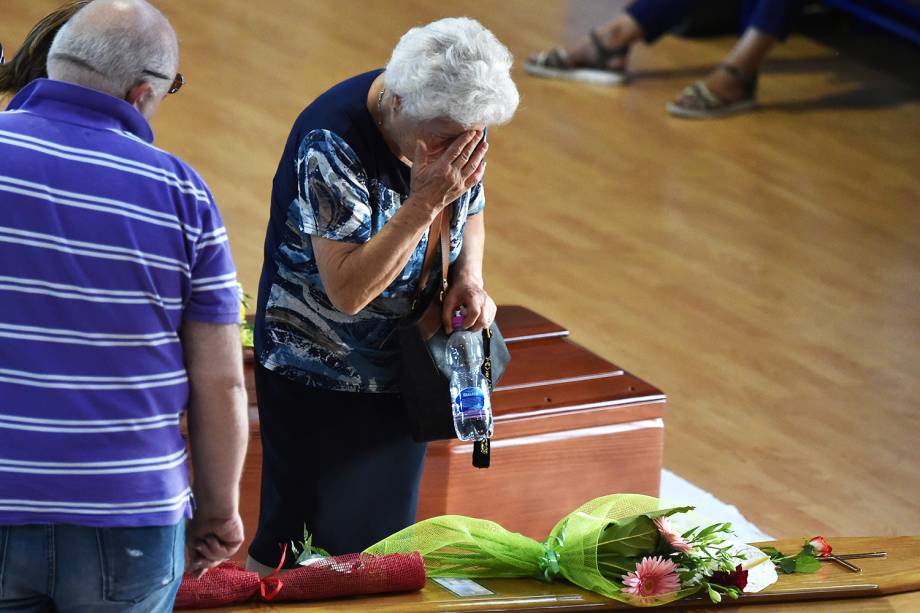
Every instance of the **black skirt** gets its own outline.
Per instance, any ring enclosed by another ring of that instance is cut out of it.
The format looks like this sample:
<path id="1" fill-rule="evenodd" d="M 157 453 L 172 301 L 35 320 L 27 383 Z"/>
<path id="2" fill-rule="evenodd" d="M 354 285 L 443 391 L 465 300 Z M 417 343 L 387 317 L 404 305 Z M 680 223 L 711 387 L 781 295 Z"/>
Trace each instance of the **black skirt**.
<path id="1" fill-rule="evenodd" d="M 418 489 L 425 453 L 425 445 L 412 441 L 400 397 L 394 394 L 340 392 L 308 387 L 272 372 L 257 364 L 255 374 L 263 452 L 259 526 L 249 550 L 250 557 L 271 568 L 278 565 L 282 545 L 302 541 L 304 526 L 314 535 L 313 544 L 335 555 L 358 552 L 414 522 L 418 498 Z M 294 557 L 288 554 L 284 567 L 294 567 Z"/>

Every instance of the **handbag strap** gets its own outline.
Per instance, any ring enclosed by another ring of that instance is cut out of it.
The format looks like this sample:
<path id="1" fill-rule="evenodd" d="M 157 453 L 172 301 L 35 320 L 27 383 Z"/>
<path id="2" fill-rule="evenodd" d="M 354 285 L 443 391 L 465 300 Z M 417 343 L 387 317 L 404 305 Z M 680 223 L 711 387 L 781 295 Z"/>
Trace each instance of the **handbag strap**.
<path id="1" fill-rule="evenodd" d="M 483 336 L 483 347 L 484 359 L 482 369 L 483 374 L 486 379 L 490 394 L 493 390 L 493 378 L 492 371 L 491 348 L 491 331 L 490 327 L 485 327 L 482 332 Z"/>
<path id="2" fill-rule="evenodd" d="M 448 286 L 448 281 L 450 250 L 450 240 L 449 225 L 446 232 L 444 226 L 450 219 L 446 213 L 448 206 L 441 210 L 429 229 L 427 246 L 416 298 L 422 293 L 433 263 L 435 246 L 440 244 L 441 258 L 441 288 L 439 298 L 442 303 Z M 487 438 L 480 441 L 475 441 L 473 446 L 472 465 L 477 468 L 488 468 L 490 464 L 490 452 L 491 440 Z M 483 342 L 484 356 L 483 373 L 486 379 L 490 394 L 492 390 L 491 331 L 487 326 L 483 331 Z"/>
<path id="3" fill-rule="evenodd" d="M 450 239 L 449 228 L 446 233 L 443 228 L 445 221 L 449 223 L 447 212 L 448 207 L 444 207 L 438 214 L 428 230 L 428 242 L 415 297 L 416 301 L 423 292 L 433 264 L 435 248 L 440 244 L 441 254 L 441 290 L 440 298 L 442 302 L 447 288 L 447 282 L 449 271 L 450 245 Z"/>
<path id="4" fill-rule="evenodd" d="M 482 369 L 483 374 L 485 377 L 490 396 L 493 390 L 493 381 L 491 351 L 491 328 L 486 326 L 483 330 L 483 345 L 484 359 Z M 479 441 L 474 441 L 473 448 L 472 465 L 476 468 L 488 468 L 490 465 L 490 445 L 491 441 L 488 437 Z"/>

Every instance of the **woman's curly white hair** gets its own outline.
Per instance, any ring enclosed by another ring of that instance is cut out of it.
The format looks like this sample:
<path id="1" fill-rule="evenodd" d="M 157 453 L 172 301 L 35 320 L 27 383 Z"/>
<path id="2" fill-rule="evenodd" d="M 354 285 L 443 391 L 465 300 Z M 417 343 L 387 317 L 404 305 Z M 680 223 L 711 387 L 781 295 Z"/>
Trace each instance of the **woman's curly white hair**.
<path id="1" fill-rule="evenodd" d="M 448 118 L 468 129 L 474 126 L 503 124 L 511 119 L 519 103 L 519 94 L 510 74 L 513 58 L 509 50 L 487 29 L 472 18 L 446 18 L 410 30 L 402 36 L 394 49 L 384 75 L 385 86 L 389 92 L 400 96 L 402 113 L 417 121 L 439 118 Z"/>

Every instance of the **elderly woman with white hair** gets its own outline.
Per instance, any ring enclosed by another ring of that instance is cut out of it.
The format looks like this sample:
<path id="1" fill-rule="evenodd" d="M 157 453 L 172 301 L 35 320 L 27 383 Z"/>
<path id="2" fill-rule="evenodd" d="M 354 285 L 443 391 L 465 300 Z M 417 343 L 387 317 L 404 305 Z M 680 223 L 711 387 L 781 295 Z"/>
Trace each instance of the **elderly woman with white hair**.
<path id="1" fill-rule="evenodd" d="M 434 273 L 419 286 L 429 229 L 443 209 L 450 222 L 450 287 L 442 305 L 446 326 L 457 308 L 466 310 L 465 328 L 478 331 L 493 321 L 497 307 L 484 289 L 482 269 L 484 238 L 486 127 L 510 121 L 520 98 L 510 75 L 512 56 L 490 31 L 470 18 L 448 18 L 408 31 L 399 41 L 386 68 L 359 75 L 330 88 L 306 108 L 296 120 L 275 175 L 256 319 L 256 380 L 263 448 L 263 465 L 259 529 L 249 550 L 251 568 L 275 567 L 279 561 L 279 544 L 301 539 L 305 527 L 314 534 L 313 544 L 337 554 L 359 551 L 414 521 L 425 446 L 412 440 L 399 394 L 400 356 L 396 331 L 398 319 L 408 314 L 416 292 L 435 283 Z"/>

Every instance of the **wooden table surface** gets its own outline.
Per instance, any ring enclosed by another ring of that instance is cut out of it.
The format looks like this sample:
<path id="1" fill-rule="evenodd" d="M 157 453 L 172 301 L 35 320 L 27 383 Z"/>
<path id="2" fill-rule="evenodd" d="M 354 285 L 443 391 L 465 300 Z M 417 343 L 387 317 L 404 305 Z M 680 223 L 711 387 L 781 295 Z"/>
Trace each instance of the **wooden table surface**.
<path id="1" fill-rule="evenodd" d="M 915 613 L 920 610 L 920 552 L 920 537 L 849 537 L 829 539 L 837 554 L 877 551 L 888 551 L 888 558 L 854 560 L 863 572 L 853 573 L 835 564 L 824 563 L 821 570 L 814 574 L 781 575 L 778 582 L 758 594 L 746 594 L 737 602 L 714 606 L 705 598 L 688 599 L 665 608 L 669 610 L 691 608 L 695 611 L 735 611 L 746 604 L 759 604 L 754 613 L 772 613 L 791 611 L 875 612 L 887 611 Z M 555 613 L 565 612 L 621 610 L 633 608 L 563 582 L 546 583 L 528 579 L 483 579 L 477 581 L 495 594 L 491 596 L 459 598 L 431 581 L 420 592 L 295 604 L 254 604 L 220 609 L 239 613 L 277 611 L 284 613 L 311 612 L 370 611 L 388 613 L 479 612 L 551 610 Z M 785 552 L 795 552 L 804 540 L 784 540 L 763 544 L 772 545 Z"/>

